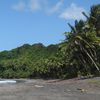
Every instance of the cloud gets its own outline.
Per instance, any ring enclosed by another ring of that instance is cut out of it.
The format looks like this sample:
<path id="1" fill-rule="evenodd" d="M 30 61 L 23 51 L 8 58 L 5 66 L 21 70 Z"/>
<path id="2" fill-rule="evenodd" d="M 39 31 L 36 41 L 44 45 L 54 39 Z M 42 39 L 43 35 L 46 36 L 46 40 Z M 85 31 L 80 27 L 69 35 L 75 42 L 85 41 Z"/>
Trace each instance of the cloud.
<path id="1" fill-rule="evenodd" d="M 85 18 L 82 13 L 84 11 L 85 13 L 85 9 L 81 7 L 79 7 L 75 4 L 73 3 L 69 6 L 71 7 L 66 8 L 60 15 L 59 17 L 67 20 L 74 20 L 78 19 L 76 20 L 84 19 L 85 19 Z"/>
<path id="2" fill-rule="evenodd" d="M 24 11 L 26 7 L 25 3 L 21 1 L 20 2 L 12 6 L 12 9 L 18 11 Z"/>
<path id="3" fill-rule="evenodd" d="M 18 11 L 26 11 L 30 12 L 31 11 L 32 12 L 40 10 L 42 8 L 41 5 L 40 1 L 42 0 L 27 0 L 25 1 L 20 1 L 16 4 L 12 6 L 12 9 Z M 43 1 L 44 1 L 45 0 L 43 0 Z"/>
<path id="4" fill-rule="evenodd" d="M 42 9 L 41 8 L 40 0 L 30 0 L 29 3 L 28 8 L 29 6 L 30 11 L 34 12 L 34 11 Z"/>
<path id="5" fill-rule="evenodd" d="M 58 17 L 63 19 L 70 20 L 74 20 L 78 19 L 76 20 L 84 19 L 85 19 L 85 18 L 82 13 L 83 11 L 86 12 L 84 8 L 80 7 L 73 3 L 68 7 L 66 8 L 64 8 L 64 2 L 65 2 L 64 0 L 60 0 L 57 2 L 56 3 L 54 6 L 49 6 L 48 2 L 49 3 L 50 3 L 49 0 L 24 0 L 22 1 L 18 1 L 20 2 L 12 6 L 13 10 L 20 11 L 25 11 L 34 13 L 35 11 L 39 11 L 41 10 L 42 12 L 48 14 L 46 15 L 58 14 Z"/>
<path id="6" fill-rule="evenodd" d="M 52 14 L 59 11 L 60 10 L 62 5 L 63 5 L 64 0 L 61 0 L 58 2 L 46 12 L 48 12 L 48 14 Z"/>
<path id="7" fill-rule="evenodd" d="M 46 13 L 51 15 L 52 14 L 59 11 L 61 7 L 63 4 L 64 0 L 60 0 L 53 6 L 49 6 L 48 2 L 49 3 L 50 3 L 49 0 L 22 0 L 24 1 L 20 1 L 16 4 L 12 6 L 13 10 L 20 11 L 24 11 L 33 12 L 41 10 L 44 12 L 46 12 Z"/>

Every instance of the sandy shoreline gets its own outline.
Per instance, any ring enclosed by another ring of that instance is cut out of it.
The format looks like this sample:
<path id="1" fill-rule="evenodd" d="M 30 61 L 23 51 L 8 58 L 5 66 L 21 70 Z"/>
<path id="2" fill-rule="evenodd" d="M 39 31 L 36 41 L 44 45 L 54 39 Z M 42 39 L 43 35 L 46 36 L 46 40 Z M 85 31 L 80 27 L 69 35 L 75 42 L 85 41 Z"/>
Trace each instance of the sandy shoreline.
<path id="1" fill-rule="evenodd" d="M 37 80 L 31 79 L 14 79 L 20 81 L 16 84 L 0 84 L 0 100 L 100 100 L 100 78 L 91 78 L 93 79 L 77 80 L 73 79 L 67 80 L 47 80 L 35 79 Z"/>

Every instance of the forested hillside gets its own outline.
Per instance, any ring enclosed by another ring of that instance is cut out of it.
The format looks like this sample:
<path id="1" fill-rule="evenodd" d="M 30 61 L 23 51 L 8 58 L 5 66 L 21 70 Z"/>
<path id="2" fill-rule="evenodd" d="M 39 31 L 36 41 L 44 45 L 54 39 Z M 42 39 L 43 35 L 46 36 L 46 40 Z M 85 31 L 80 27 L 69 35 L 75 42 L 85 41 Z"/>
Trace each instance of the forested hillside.
<path id="1" fill-rule="evenodd" d="M 100 4 L 99 4 L 91 7 L 90 12 L 87 16 L 84 11 L 83 14 L 86 18 L 86 21 L 83 20 L 75 21 L 75 25 L 73 26 L 69 24 L 71 23 L 68 24 L 71 29 L 71 31 L 69 32 L 65 32 L 65 39 L 62 43 L 54 45 L 45 46 L 42 44 L 41 43 L 32 45 L 26 44 L 13 50 L 0 52 L 0 77 L 3 78 L 69 78 L 76 77 L 79 75 L 85 76 L 88 75 L 95 75 L 99 76 L 100 74 Z"/>
<path id="2" fill-rule="evenodd" d="M 38 44 L 28 45 L 30 44 L 25 44 L 22 46 L 17 48 L 10 51 L 6 51 L 0 52 L 0 77 L 11 78 L 29 77 L 33 76 L 33 72 L 36 71 L 34 72 L 38 71 L 37 72 L 40 70 L 44 70 L 45 69 L 41 69 L 45 66 L 41 63 L 43 62 L 47 59 L 51 58 L 51 57 L 55 56 L 58 50 L 58 45 L 50 45 L 46 47 L 43 44 L 39 43 Z M 37 76 L 39 75 L 34 75 Z"/>

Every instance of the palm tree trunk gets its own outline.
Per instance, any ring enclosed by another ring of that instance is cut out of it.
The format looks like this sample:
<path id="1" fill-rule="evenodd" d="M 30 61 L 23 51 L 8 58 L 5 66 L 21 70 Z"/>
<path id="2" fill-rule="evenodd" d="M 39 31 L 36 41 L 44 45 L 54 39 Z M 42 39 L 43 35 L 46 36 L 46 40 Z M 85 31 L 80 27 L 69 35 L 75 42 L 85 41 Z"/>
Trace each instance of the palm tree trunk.
<path id="1" fill-rule="evenodd" d="M 100 69 L 99 68 L 89 53 L 83 48 L 84 51 L 93 63 L 100 74 Z"/>

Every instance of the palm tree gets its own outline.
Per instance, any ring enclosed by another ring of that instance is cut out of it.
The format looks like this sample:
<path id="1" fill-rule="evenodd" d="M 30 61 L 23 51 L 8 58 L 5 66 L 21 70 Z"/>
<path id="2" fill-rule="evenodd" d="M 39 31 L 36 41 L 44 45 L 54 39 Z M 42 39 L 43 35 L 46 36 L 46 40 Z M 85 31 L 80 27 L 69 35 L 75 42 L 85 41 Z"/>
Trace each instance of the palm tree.
<path id="1" fill-rule="evenodd" d="M 74 37 L 73 42 L 74 43 L 72 48 L 75 48 L 75 52 L 73 49 L 73 53 L 77 52 L 77 57 L 79 61 L 80 59 L 81 64 L 83 61 L 83 64 L 87 64 L 88 66 L 88 63 L 92 64 L 96 67 L 98 71 L 100 71 L 96 63 L 97 56 L 96 55 L 95 48 L 95 44 L 94 46 L 95 41 L 93 41 L 92 37 L 90 41 L 90 37 L 89 39 L 88 36 L 84 35 L 76 35 L 78 36 Z"/>
<path id="2" fill-rule="evenodd" d="M 95 28 L 97 35 L 98 36 L 100 37 L 100 4 L 96 5 L 93 5 L 91 8 L 89 16 L 87 16 L 83 11 L 83 15 L 87 18 L 88 25 L 93 28 Z"/>
<path id="3" fill-rule="evenodd" d="M 92 68 L 89 68 L 95 66 L 95 67 L 99 72 L 100 74 L 100 70 L 96 62 L 97 62 L 96 48 L 96 44 L 97 46 L 100 42 L 100 40 L 96 35 L 96 33 L 94 29 L 89 29 L 88 31 L 86 25 L 85 27 L 86 23 L 85 25 L 86 22 L 85 22 L 81 20 L 82 21 L 77 22 L 79 21 L 75 21 L 75 25 L 74 27 L 69 24 L 68 23 L 69 27 L 70 25 L 71 31 L 70 33 L 64 33 L 66 34 L 66 38 L 65 43 L 67 46 L 63 48 L 67 49 L 65 51 L 65 56 L 66 54 L 68 58 L 66 59 L 70 59 L 71 64 L 75 65 L 79 68 L 77 69 L 80 69 L 80 66 L 84 66 L 84 68 L 88 71 Z"/>
<path id="4" fill-rule="evenodd" d="M 100 54 L 97 50 L 99 50 L 100 48 L 100 38 L 98 37 L 100 34 L 100 3 L 99 5 L 95 5 L 91 7 L 90 15 L 88 17 L 83 11 L 84 16 L 88 19 L 85 21 L 82 20 L 78 21 L 76 19 L 75 24 L 75 26 L 73 26 L 69 24 L 68 24 L 71 29 L 71 32 L 65 32 L 66 39 L 64 41 L 61 45 L 61 47 L 64 53 L 63 54 L 65 55 L 65 59 L 66 59 L 68 63 L 69 61 L 69 66 L 76 66 L 76 69 L 80 71 L 80 70 L 83 71 L 83 70 L 88 72 L 90 73 L 96 69 L 100 74 L 100 68 L 99 70 L 100 64 L 100 56 L 99 58 L 97 54 Z"/>
<path id="5" fill-rule="evenodd" d="M 83 32 L 84 28 L 85 24 L 86 23 L 82 20 L 79 21 L 75 20 L 75 26 L 73 26 L 68 23 L 68 24 L 71 29 L 72 34 L 84 33 Z"/>

